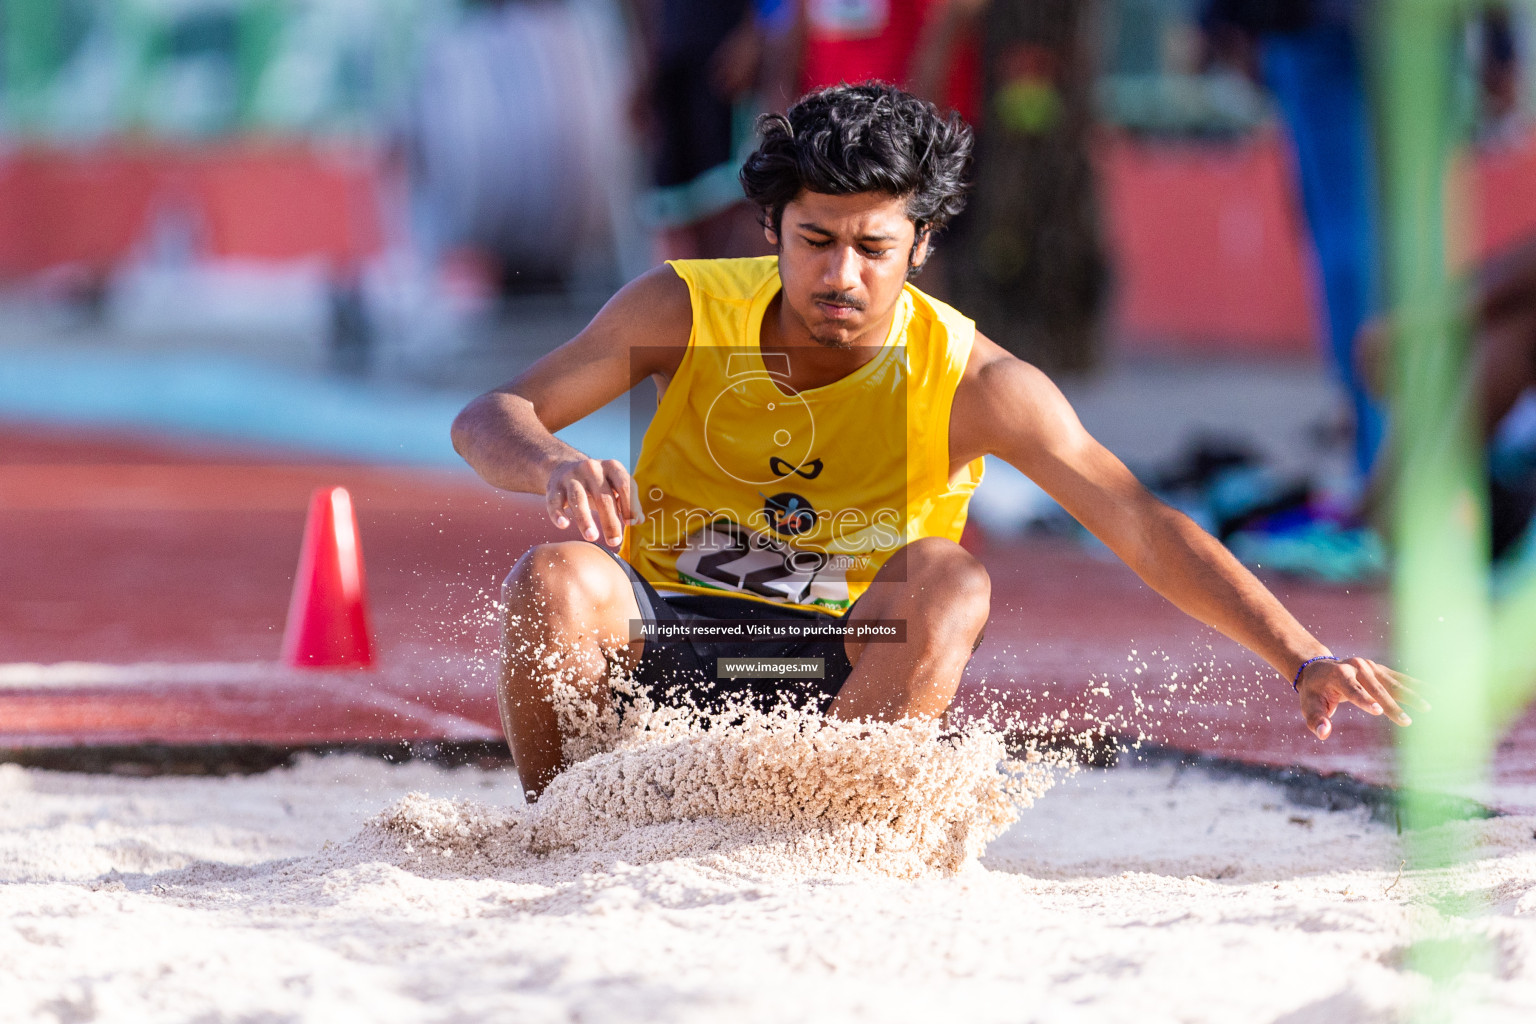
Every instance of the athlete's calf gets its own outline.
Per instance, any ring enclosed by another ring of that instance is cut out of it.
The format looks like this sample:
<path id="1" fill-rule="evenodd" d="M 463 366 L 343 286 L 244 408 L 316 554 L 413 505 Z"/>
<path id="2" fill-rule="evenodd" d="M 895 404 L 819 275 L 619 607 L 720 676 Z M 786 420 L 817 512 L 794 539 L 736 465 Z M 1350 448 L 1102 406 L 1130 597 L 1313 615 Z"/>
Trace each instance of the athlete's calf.
<path id="1" fill-rule="evenodd" d="M 595 544 L 573 541 L 537 545 L 521 556 L 501 589 L 505 611 L 502 667 L 497 691 L 502 725 L 528 799 L 533 800 L 562 768 L 562 742 L 556 712 L 551 700 L 556 681 L 564 682 L 602 707 L 606 705 L 610 661 L 631 672 L 638 661 L 644 641 L 628 642 L 628 623 L 640 615 L 629 580 L 611 557 Z"/>

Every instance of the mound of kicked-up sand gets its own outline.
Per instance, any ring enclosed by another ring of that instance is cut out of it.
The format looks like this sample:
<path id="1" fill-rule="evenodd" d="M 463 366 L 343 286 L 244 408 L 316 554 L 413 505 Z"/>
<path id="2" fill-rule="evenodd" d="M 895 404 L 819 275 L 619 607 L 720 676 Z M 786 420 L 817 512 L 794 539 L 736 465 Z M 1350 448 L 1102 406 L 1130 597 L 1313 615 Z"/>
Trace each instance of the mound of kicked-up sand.
<path id="1" fill-rule="evenodd" d="M 1010 760 L 997 733 L 978 727 L 941 737 L 936 723 L 854 724 L 808 715 L 746 712 L 708 721 L 654 714 L 642 729 L 628 716 L 615 749 L 591 756 L 557 778 L 532 808 L 500 809 L 469 802 L 432 800 L 413 793 L 370 826 L 385 846 L 392 837 L 414 865 L 477 873 L 528 867 L 539 858 L 558 862 L 561 854 L 606 854 L 633 864 L 728 851 L 738 865 L 765 870 L 838 873 L 865 872 L 905 878 L 960 871 L 1016 818 L 1016 806 L 1026 806 L 1050 785 L 1055 771 L 1042 759 L 1024 762 Z"/>

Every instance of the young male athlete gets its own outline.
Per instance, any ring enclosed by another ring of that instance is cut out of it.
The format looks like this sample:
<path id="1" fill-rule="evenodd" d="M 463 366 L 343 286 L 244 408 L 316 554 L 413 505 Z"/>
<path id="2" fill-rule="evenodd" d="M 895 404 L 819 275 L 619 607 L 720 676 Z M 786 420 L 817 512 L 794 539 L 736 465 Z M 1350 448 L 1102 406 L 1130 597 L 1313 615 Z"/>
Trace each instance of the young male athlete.
<path id="1" fill-rule="evenodd" d="M 563 767 L 560 726 L 549 696 L 558 679 L 605 703 L 611 665 L 663 700 L 701 704 L 786 698 L 840 718 L 888 720 L 945 713 L 989 616 L 989 574 L 957 541 L 987 453 L 1004 459 L 1031 477 L 1153 587 L 1185 612 L 1249 647 L 1297 687 L 1307 726 L 1322 740 L 1344 701 L 1407 725 L 1401 704 L 1413 698 L 1395 673 L 1369 660 L 1336 658 L 1213 538 L 1153 496 L 1084 427 L 1047 377 L 975 332 L 973 322 L 907 283 L 927 258 L 934 235 L 961 209 L 971 138 L 963 123 L 890 86 L 866 84 L 825 89 L 762 121 L 762 143 L 740 172 L 748 198 L 761 207 L 774 258 L 670 262 L 623 287 L 580 334 L 509 383 L 471 402 L 453 424 L 454 447 L 487 482 L 506 490 L 545 494 L 550 519 L 584 539 L 535 546 L 517 561 L 505 583 L 506 639 L 499 689 L 502 722 L 526 792 L 534 799 Z M 620 461 L 591 459 L 552 435 L 650 377 L 660 396 L 632 477 Z M 788 622 L 905 629 L 896 643 L 875 635 L 716 641 L 698 636 L 698 626 Z M 776 678 L 755 678 L 724 658 L 819 658 Z M 692 639 L 631 631 L 635 622 L 695 629 Z"/>

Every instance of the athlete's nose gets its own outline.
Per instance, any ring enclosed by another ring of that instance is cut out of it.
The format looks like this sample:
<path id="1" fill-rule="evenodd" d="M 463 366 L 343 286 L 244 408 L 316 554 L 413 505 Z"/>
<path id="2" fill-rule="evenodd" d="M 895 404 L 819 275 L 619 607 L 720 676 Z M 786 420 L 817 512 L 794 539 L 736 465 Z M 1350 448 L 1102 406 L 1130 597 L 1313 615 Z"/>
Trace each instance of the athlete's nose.
<path id="1" fill-rule="evenodd" d="M 833 246 L 829 255 L 825 280 L 826 288 L 842 293 L 856 291 L 859 282 L 858 257 L 851 246 Z"/>

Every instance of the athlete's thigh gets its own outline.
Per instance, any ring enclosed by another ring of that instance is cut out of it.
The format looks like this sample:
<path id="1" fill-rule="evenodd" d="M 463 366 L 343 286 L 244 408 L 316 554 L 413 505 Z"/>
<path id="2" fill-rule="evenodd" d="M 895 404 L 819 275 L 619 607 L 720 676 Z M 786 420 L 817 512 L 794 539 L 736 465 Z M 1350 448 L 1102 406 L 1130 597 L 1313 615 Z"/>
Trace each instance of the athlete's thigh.
<path id="1" fill-rule="evenodd" d="M 894 618 L 894 613 L 900 606 L 907 580 L 907 548 L 903 546 L 892 554 L 882 565 L 869 585 L 843 617 L 844 622 L 853 625 Z M 844 638 L 843 644 L 849 665 L 856 665 L 868 642 L 850 638 Z"/>
<path id="2" fill-rule="evenodd" d="M 904 633 L 909 615 L 922 614 L 923 596 L 928 584 L 942 581 L 951 574 L 963 574 L 979 564 L 972 555 L 956 543 L 945 538 L 925 537 L 912 541 L 898 549 L 884 562 L 867 588 L 845 615 L 845 621 L 854 625 L 884 620 Z M 843 640 L 850 664 L 856 664 L 868 641 L 857 641 L 850 638 Z M 980 642 L 979 636 L 972 648 L 973 653 Z"/>

